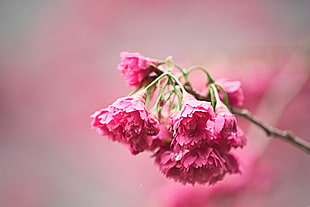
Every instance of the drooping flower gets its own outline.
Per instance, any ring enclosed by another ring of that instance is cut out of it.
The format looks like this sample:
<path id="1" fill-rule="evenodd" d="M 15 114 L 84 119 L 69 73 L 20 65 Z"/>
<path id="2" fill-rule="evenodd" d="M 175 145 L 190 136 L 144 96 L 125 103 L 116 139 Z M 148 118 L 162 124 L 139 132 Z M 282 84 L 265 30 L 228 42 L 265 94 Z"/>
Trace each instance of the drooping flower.
<path id="1" fill-rule="evenodd" d="M 151 205 L 146 206 L 161 207 L 186 207 L 190 206 L 201 207 L 212 206 L 210 207 L 221 206 L 229 206 L 231 207 L 240 206 L 240 199 L 245 194 L 253 196 L 257 196 L 257 193 L 267 193 L 273 185 L 274 173 L 270 166 L 266 166 L 259 157 L 252 154 L 252 152 L 247 152 L 244 156 L 242 163 L 243 163 L 242 175 L 232 176 L 233 175 L 228 175 L 221 181 L 212 186 L 202 185 L 197 186 L 181 185 L 171 182 L 161 186 L 151 195 L 150 202 Z"/>
<path id="2" fill-rule="evenodd" d="M 159 130 L 159 125 L 158 121 L 149 114 L 144 105 L 143 101 L 135 99 L 134 97 L 125 97 L 117 99 L 112 105 L 111 104 L 108 108 L 102 109 L 96 112 L 91 116 L 92 118 L 91 126 L 96 129 L 99 134 L 103 135 L 107 135 L 111 140 L 119 142 L 129 146 L 130 150 L 132 154 L 136 154 L 148 149 L 152 144 L 154 137 L 158 134 Z"/>
<path id="3" fill-rule="evenodd" d="M 120 52 L 120 56 L 121 58 L 121 62 L 118 66 L 118 70 L 119 70 L 126 81 L 128 86 L 136 88 L 138 88 L 142 82 L 152 71 L 151 67 L 150 66 L 151 64 L 155 64 L 158 62 L 154 60 L 143 56 L 139 53 Z"/>
<path id="4" fill-rule="evenodd" d="M 216 116 L 214 120 L 210 121 L 208 121 L 208 127 L 212 128 L 213 130 L 214 136 L 212 142 L 216 144 L 218 148 L 220 148 L 225 151 L 229 151 L 232 147 L 236 148 L 239 147 L 243 147 L 246 143 L 246 139 L 243 132 L 238 126 L 236 117 L 234 116 L 222 102 L 217 102 L 215 110 L 216 112 Z"/>
<path id="5" fill-rule="evenodd" d="M 244 99 L 244 95 L 243 91 L 241 87 L 241 82 L 239 81 L 231 81 L 224 79 L 219 79 L 215 81 L 217 84 L 221 85 L 228 95 L 229 103 L 232 106 L 242 106 L 243 104 Z M 222 100 L 224 100 L 224 96 L 222 92 L 220 91 L 219 90 L 219 94 Z"/>
<path id="6" fill-rule="evenodd" d="M 199 144 L 201 142 L 206 140 L 212 136 L 212 131 L 206 127 L 207 122 L 214 119 L 214 113 L 212 107 L 210 103 L 205 101 L 199 101 L 195 99 L 189 94 L 184 94 L 185 98 L 183 101 L 183 106 L 181 110 L 177 113 L 171 116 L 170 120 L 170 124 L 172 129 L 174 133 L 174 138 L 172 142 L 174 145 L 178 145 L 182 148 L 187 148 L 191 146 Z"/>
<path id="7" fill-rule="evenodd" d="M 166 175 L 166 176 L 184 184 L 189 183 L 194 185 L 195 183 L 204 184 L 206 183 L 213 184 L 223 179 L 224 176 L 228 173 L 240 173 L 240 166 L 238 161 L 235 156 L 229 153 L 224 153 L 214 148 L 209 147 L 206 145 L 201 145 L 198 147 L 190 150 L 186 150 L 178 152 L 174 152 L 166 149 L 161 149 L 156 156 L 155 162 L 159 165 L 160 171 Z"/>

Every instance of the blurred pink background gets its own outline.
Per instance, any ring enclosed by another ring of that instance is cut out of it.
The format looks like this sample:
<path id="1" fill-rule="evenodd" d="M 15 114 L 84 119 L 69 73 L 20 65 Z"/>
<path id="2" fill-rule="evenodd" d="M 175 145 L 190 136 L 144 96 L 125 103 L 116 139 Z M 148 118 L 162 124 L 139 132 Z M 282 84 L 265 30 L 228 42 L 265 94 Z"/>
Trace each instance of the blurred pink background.
<path id="1" fill-rule="evenodd" d="M 8 0 L 0 2 L 0 115 L 0 206 L 11 207 L 56 207 L 114 206 L 118 207 L 156 206 L 156 191 L 169 183 L 174 183 L 165 178 L 154 165 L 147 152 L 133 157 L 126 147 L 98 135 L 90 127 L 90 116 L 95 110 L 105 107 L 119 97 L 127 95 L 130 91 L 116 69 L 121 51 L 139 52 L 146 56 L 163 59 L 171 55 L 176 63 L 185 67 L 198 64 L 207 67 L 217 78 L 239 79 L 243 82 L 246 95 L 246 106 L 269 123 L 291 131 L 310 141 L 309 117 L 310 95 L 309 63 L 310 41 L 310 1 L 304 0 L 243 0 L 231 1 L 139 0 L 126 1 L 116 0 L 65 0 L 61 1 L 35 0 L 24 1 Z M 246 192 L 238 197 L 238 206 L 249 206 L 249 201 L 257 206 L 310 206 L 310 156 L 282 141 L 273 139 L 269 142 L 264 133 L 240 120 L 248 133 L 249 145 L 243 150 L 262 157 L 262 161 L 275 173 L 265 193 Z M 197 77 L 197 82 L 203 81 Z"/>

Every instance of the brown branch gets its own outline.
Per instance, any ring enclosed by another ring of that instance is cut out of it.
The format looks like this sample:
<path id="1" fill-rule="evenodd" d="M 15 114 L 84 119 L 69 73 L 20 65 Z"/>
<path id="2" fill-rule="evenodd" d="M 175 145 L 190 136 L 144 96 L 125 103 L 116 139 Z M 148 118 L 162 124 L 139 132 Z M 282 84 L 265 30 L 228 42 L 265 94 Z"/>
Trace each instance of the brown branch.
<path id="1" fill-rule="evenodd" d="M 210 99 L 206 96 L 201 95 L 200 93 L 193 89 L 193 88 L 189 82 L 188 82 L 183 85 L 186 91 L 192 95 L 198 100 L 203 101 L 210 101 Z"/>
<path id="2" fill-rule="evenodd" d="M 239 109 L 231 107 L 231 112 L 244 118 L 251 122 L 263 130 L 268 135 L 266 136 L 271 136 L 285 141 L 291 144 L 309 154 L 310 154 L 310 143 L 305 140 L 304 140 L 299 137 L 294 135 L 290 132 L 285 130 L 281 130 L 277 128 L 268 125 L 256 117 L 247 110 L 245 109 Z M 206 101 L 210 101 L 208 97 L 202 95 L 193 89 L 193 87 L 189 84 L 191 83 L 185 83 L 184 87 L 188 93 L 192 94 L 196 99 Z"/>
<path id="3" fill-rule="evenodd" d="M 267 135 L 267 136 L 271 136 L 286 141 L 304 151 L 309 154 L 310 154 L 310 143 L 304 140 L 299 137 L 294 135 L 290 132 L 285 130 L 281 130 L 277 128 L 275 128 L 264 123 L 248 111 L 249 110 L 243 109 L 231 108 L 232 113 L 233 113 L 242 117 L 253 123 L 259 127 L 263 130 L 264 130 Z"/>
<path id="4" fill-rule="evenodd" d="M 267 136 L 271 136 L 280 139 L 289 143 L 309 154 L 310 154 L 310 143 L 305 140 L 300 138 L 300 137 L 294 135 L 290 132 L 286 130 L 281 130 L 277 128 L 268 125 L 256 117 L 247 110 L 245 109 L 239 109 L 231 107 L 230 109 L 232 113 L 233 113 L 246 119 L 254 124 L 263 130 L 267 135 Z M 193 88 L 189 82 L 188 82 L 184 84 L 184 86 L 185 90 L 192 95 L 198 100 L 205 101 L 210 101 L 209 97 L 203 95 L 198 92 Z M 163 73 L 157 66 L 153 65 L 151 65 L 152 70 L 156 73 L 157 76 Z"/>

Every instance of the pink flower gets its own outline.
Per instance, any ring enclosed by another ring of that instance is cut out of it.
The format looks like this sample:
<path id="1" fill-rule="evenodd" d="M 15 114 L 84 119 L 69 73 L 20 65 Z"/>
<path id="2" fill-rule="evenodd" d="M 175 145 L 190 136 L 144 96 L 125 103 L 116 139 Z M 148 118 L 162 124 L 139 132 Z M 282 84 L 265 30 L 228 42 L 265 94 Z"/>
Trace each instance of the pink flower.
<path id="1" fill-rule="evenodd" d="M 218 102 L 216 106 L 216 116 L 214 120 L 215 121 L 209 121 L 207 126 L 213 128 L 214 135 L 213 140 L 213 142 L 217 144 L 218 147 L 225 151 L 229 151 L 232 147 L 236 148 L 239 147 L 243 147 L 246 143 L 246 139 L 243 132 L 238 126 L 236 117 L 231 113 L 223 103 L 219 102 Z"/>
<path id="2" fill-rule="evenodd" d="M 225 79 L 218 79 L 220 80 L 216 80 L 215 82 L 223 87 L 227 94 L 228 95 L 229 103 L 232 106 L 241 106 L 243 105 L 244 97 L 243 91 L 241 87 L 241 82 L 239 81 L 229 81 Z M 224 100 L 224 96 L 222 92 L 219 93 L 219 94 L 222 100 Z"/>
<path id="3" fill-rule="evenodd" d="M 183 101 L 183 106 L 181 111 L 171 116 L 170 123 L 172 129 L 174 133 L 174 137 L 172 142 L 174 145 L 178 145 L 182 148 L 187 148 L 191 146 L 196 145 L 201 142 L 206 140 L 212 136 L 212 131 L 207 128 L 206 125 L 208 121 L 214 119 L 214 113 L 212 107 L 210 103 L 205 101 L 199 101 L 193 98 L 188 99 L 190 100 Z"/>
<path id="4" fill-rule="evenodd" d="M 152 71 L 150 64 L 156 64 L 156 61 L 149 58 L 143 56 L 138 53 L 121 52 L 120 55 L 121 59 L 121 63 L 118 65 L 118 69 L 127 82 L 128 86 L 138 88 L 142 82 Z"/>
<path id="5" fill-rule="evenodd" d="M 161 186 L 152 195 L 150 200 L 152 205 L 149 206 L 164 207 L 186 207 L 190 206 L 199 207 L 231 206 L 240 206 L 240 200 L 244 194 L 255 196 L 259 193 L 266 193 L 271 190 L 270 187 L 272 187 L 274 175 L 271 169 L 263 164 L 261 158 L 249 153 L 244 154 L 242 175 L 236 176 L 225 176 L 224 180 L 212 186 L 202 185 L 198 186 L 180 185 L 170 182 L 165 185 Z M 248 206 L 248 204 L 244 204 L 243 206 Z"/>
<path id="6" fill-rule="evenodd" d="M 184 94 L 183 99 L 183 107 L 180 111 L 171 116 L 170 120 L 171 130 L 173 133 L 171 145 L 162 145 L 156 155 L 155 161 L 159 166 L 160 169 L 166 176 L 184 184 L 189 183 L 193 184 L 198 183 L 202 184 L 207 183 L 212 184 L 222 180 L 227 173 L 236 173 L 240 172 L 240 168 L 238 160 L 228 151 L 233 147 L 244 146 L 237 128 L 236 119 L 221 102 L 217 104 L 216 110 L 217 114 L 215 117 L 211 103 L 204 101 L 198 101 L 188 94 Z"/>
<path id="7" fill-rule="evenodd" d="M 204 145 L 198 147 L 194 149 L 177 152 L 170 151 L 166 149 L 162 149 L 156 156 L 155 162 L 158 164 L 160 169 L 166 176 L 184 184 L 188 183 L 195 184 L 195 183 L 204 184 L 206 183 L 213 184 L 223 179 L 224 176 L 228 173 L 240 173 L 240 168 L 238 160 L 231 154 L 227 153 L 222 153 L 216 149 Z"/>
<path id="8" fill-rule="evenodd" d="M 91 126 L 97 129 L 97 132 L 102 135 L 107 135 L 111 140 L 120 142 L 128 146 L 133 154 L 137 154 L 149 148 L 152 144 L 155 135 L 157 135 L 159 131 L 159 125 L 158 121 L 154 118 L 150 116 L 143 103 L 143 102 L 132 97 L 125 97 L 123 98 L 117 99 L 114 103 L 107 108 L 99 110 L 92 115 L 92 119 Z"/>

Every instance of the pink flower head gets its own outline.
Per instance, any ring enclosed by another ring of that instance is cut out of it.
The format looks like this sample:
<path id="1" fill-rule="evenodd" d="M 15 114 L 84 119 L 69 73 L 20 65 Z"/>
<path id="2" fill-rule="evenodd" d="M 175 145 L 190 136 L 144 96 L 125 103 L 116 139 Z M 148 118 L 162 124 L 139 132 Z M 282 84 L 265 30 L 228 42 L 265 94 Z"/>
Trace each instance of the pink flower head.
<path id="1" fill-rule="evenodd" d="M 146 78 L 152 71 L 150 64 L 156 64 L 156 61 L 149 58 L 143 56 L 139 53 L 138 53 L 121 52 L 120 55 L 121 59 L 121 63 L 118 65 L 118 69 L 127 82 L 128 86 L 136 88 L 138 88 L 142 82 L 144 78 Z"/>
<path id="2" fill-rule="evenodd" d="M 223 87 L 226 92 L 228 96 L 229 102 L 230 105 L 235 106 L 241 106 L 243 105 L 244 97 L 243 91 L 241 87 L 241 82 L 239 81 L 229 81 L 225 79 L 218 79 L 220 80 L 216 80 L 215 82 Z M 224 100 L 224 96 L 222 92 L 219 93 L 219 94 L 222 100 Z"/>
<path id="3" fill-rule="evenodd" d="M 223 103 L 219 102 L 218 102 L 216 106 L 216 116 L 214 121 L 209 121 L 208 123 L 208 127 L 213 127 L 214 136 L 214 140 L 213 141 L 218 144 L 218 147 L 225 151 L 229 151 L 232 147 L 236 148 L 239 147 L 243 147 L 246 143 L 246 139 L 243 132 L 238 126 L 236 117 L 231 113 Z"/>
<path id="4" fill-rule="evenodd" d="M 197 186 L 181 185 L 177 185 L 172 182 L 160 187 L 151 197 L 152 205 L 150 206 L 163 207 L 186 207 L 190 206 L 197 207 L 224 206 L 237 207 L 235 206 L 240 206 L 240 197 L 242 199 L 245 194 L 257 195 L 257 193 L 267 193 L 274 183 L 273 181 L 274 175 L 271 169 L 263 164 L 260 158 L 252 155 L 251 153 L 247 153 L 244 158 L 243 165 L 242 176 L 226 176 L 224 180 L 211 187 L 206 185 Z M 241 206 L 249 206 L 247 204 Z"/>
<path id="5" fill-rule="evenodd" d="M 204 184 L 206 183 L 213 184 L 223 179 L 224 176 L 228 173 L 240 173 L 240 168 L 238 160 L 231 154 L 226 153 L 222 153 L 216 149 L 209 147 L 205 145 L 203 147 L 202 145 L 194 149 L 181 151 L 176 153 L 168 150 L 164 150 L 164 149 L 157 154 L 155 162 L 158 164 L 160 169 L 166 176 L 184 184 L 188 183 L 195 184 L 195 183 Z"/>
<path id="6" fill-rule="evenodd" d="M 91 126 L 97 129 L 97 132 L 102 135 L 107 135 L 111 140 L 120 142 L 128 146 L 133 154 L 139 153 L 149 148 L 152 144 L 154 136 L 158 134 L 159 130 L 159 124 L 157 120 L 150 116 L 143 103 L 143 102 L 132 97 L 125 97 L 117 99 L 112 105 L 111 104 L 108 108 L 102 109 L 96 112 L 91 116 L 92 118 Z"/>
<path id="7" fill-rule="evenodd" d="M 206 126 L 208 120 L 212 120 L 214 117 L 214 113 L 212 107 L 210 103 L 205 101 L 199 101 L 193 98 L 189 99 L 190 100 L 183 101 L 183 106 L 181 110 L 170 118 L 170 123 L 174 132 L 174 138 L 172 142 L 174 144 L 184 148 L 187 148 L 194 145 L 199 143 L 207 139 L 212 136 L 212 132 Z"/>

